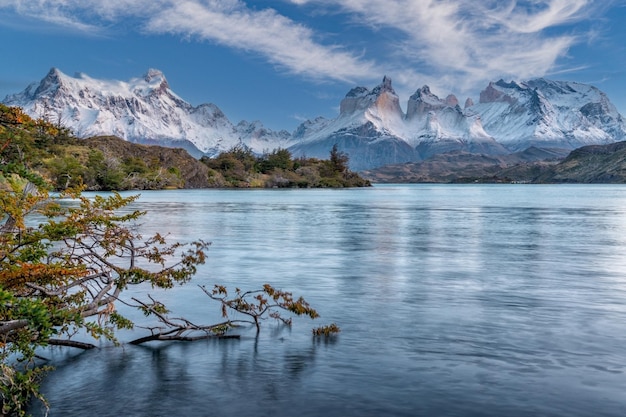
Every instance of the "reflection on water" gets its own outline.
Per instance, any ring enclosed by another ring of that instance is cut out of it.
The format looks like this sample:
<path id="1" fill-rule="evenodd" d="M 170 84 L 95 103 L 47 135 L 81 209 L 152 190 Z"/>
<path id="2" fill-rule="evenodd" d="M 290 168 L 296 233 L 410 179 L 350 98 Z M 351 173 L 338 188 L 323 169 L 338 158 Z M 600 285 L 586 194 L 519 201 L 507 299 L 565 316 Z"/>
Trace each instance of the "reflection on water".
<path id="1" fill-rule="evenodd" d="M 305 297 L 323 315 L 318 323 L 298 319 L 291 330 L 267 322 L 259 336 L 244 328 L 241 340 L 206 341 L 106 348 L 73 356 L 55 350 L 47 353 L 58 368 L 43 385 L 52 407 L 51 416 L 87 415 L 112 416 L 294 416 L 416 416 L 626 416 L 626 373 L 624 357 L 626 338 L 626 187 L 614 186 L 378 186 L 368 190 L 291 190 L 146 192 L 133 208 L 150 210 L 143 228 L 146 232 L 167 229 L 173 238 L 183 240 L 202 238 L 213 241 L 207 261 L 194 282 L 210 286 L 216 283 L 250 289 L 267 282 Z M 209 322 L 220 313 L 193 284 L 160 295 L 172 310 L 200 322 Z M 343 332 L 332 340 L 310 338 L 311 327 L 337 321 Z"/>

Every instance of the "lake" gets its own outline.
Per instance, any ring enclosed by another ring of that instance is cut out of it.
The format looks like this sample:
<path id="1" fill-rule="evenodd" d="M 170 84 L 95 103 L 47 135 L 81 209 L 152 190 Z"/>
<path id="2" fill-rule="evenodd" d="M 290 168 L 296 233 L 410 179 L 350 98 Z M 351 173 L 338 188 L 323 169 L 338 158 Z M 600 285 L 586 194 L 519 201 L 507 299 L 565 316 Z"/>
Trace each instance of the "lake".
<path id="1" fill-rule="evenodd" d="M 57 348 L 43 352 L 57 368 L 42 385 L 51 405 L 51 416 L 411 416 L 626 416 L 626 186 L 598 185 L 379 185 L 366 189 L 324 190 L 196 190 L 144 192 L 132 207 L 149 211 L 140 227 L 146 234 L 169 231 L 171 239 L 185 241 L 201 238 L 212 242 L 208 259 L 191 283 L 163 293 L 136 288 L 137 295 L 156 294 L 174 313 L 208 324 L 219 320 L 219 307 L 201 292 L 196 284 L 258 289 L 266 282 L 305 298 L 321 315 L 320 319 L 295 318 L 291 329 L 267 320 L 258 336 L 253 329 L 240 329 L 241 339 L 164 343 L 155 342 L 142 346 L 107 347 L 81 353 Z M 336 322 L 342 331 L 333 338 L 312 338 L 311 328 Z M 130 340 L 144 333 L 121 333 L 122 340 Z"/>

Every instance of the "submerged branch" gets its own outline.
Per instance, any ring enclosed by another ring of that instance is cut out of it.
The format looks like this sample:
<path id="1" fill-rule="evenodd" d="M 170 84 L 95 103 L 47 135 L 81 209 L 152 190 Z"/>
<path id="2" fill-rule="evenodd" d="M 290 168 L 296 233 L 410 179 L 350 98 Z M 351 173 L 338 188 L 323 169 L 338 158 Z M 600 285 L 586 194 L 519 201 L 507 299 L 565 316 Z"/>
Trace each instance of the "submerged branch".
<path id="1" fill-rule="evenodd" d="M 239 338 L 239 335 L 224 335 L 227 330 L 235 326 L 234 321 L 226 321 L 221 323 L 210 325 L 198 325 L 185 318 L 169 318 L 165 314 L 164 306 L 153 299 L 149 296 L 153 304 L 147 304 L 135 298 L 131 298 L 134 302 L 138 303 L 140 308 L 146 312 L 155 316 L 166 328 L 154 327 L 145 328 L 150 330 L 151 334 L 131 341 L 130 344 L 136 345 L 150 341 L 191 341 L 212 338 L 226 339 L 235 338 Z"/>
<path id="2" fill-rule="evenodd" d="M 138 345 L 150 341 L 193 341 L 212 338 L 221 339 L 239 339 L 240 335 L 208 334 L 193 336 L 188 336 L 176 335 L 170 336 L 160 333 L 147 336 L 130 341 L 129 344 Z"/>
<path id="3" fill-rule="evenodd" d="M 58 346 L 72 347 L 81 349 L 88 350 L 96 348 L 96 346 L 92 344 L 70 340 L 64 339 L 49 339 L 48 342 L 49 345 Z"/>

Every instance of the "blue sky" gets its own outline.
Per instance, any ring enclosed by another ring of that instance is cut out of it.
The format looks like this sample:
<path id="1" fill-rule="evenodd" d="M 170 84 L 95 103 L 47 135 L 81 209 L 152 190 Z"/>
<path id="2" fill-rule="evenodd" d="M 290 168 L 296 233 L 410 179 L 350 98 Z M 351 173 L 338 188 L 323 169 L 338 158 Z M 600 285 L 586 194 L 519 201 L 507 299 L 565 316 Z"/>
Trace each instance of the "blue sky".
<path id="1" fill-rule="evenodd" d="M 551 79 L 591 83 L 606 92 L 621 113 L 626 116 L 626 0 L 263 0 L 0 0 L 0 57 L 0 97 L 23 90 L 29 84 L 44 77 L 52 66 L 71 76 L 80 71 L 94 78 L 126 80 L 143 75 L 150 67 L 162 70 L 174 92 L 194 105 L 211 102 L 219 106 L 232 122 L 262 120 L 269 128 L 293 130 L 301 121 L 318 116 L 336 117 L 340 100 L 354 85 L 373 87 L 380 83 L 384 75 L 390 76 L 403 106 L 416 89 L 427 84 L 440 98 L 454 92 L 462 103 L 469 96 L 475 100 L 489 81 L 526 79 L 544 76 Z"/>

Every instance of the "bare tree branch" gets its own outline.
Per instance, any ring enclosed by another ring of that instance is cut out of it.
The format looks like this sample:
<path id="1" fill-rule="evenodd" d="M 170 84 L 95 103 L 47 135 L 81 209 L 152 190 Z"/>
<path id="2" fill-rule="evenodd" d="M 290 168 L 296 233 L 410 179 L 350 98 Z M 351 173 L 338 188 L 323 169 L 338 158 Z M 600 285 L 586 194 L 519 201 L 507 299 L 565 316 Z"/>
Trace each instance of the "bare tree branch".
<path id="1" fill-rule="evenodd" d="M 0 322 L 0 334 L 4 335 L 9 333 L 15 330 L 28 326 L 28 320 L 24 319 L 19 319 L 17 320 L 10 320 L 2 322 Z"/>
<path id="2" fill-rule="evenodd" d="M 92 344 L 76 341 L 65 339 L 49 339 L 48 342 L 49 345 L 60 346 L 79 348 L 79 349 L 88 350 L 96 348 L 96 346 Z"/>

